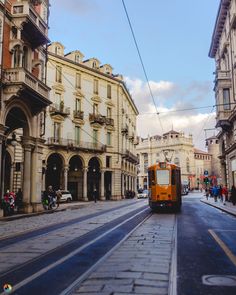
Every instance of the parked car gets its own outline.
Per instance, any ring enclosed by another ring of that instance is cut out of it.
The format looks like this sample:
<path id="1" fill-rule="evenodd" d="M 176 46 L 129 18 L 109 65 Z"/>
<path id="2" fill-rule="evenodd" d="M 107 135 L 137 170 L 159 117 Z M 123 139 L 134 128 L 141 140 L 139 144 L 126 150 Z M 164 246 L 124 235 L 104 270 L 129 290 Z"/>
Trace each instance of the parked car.
<path id="1" fill-rule="evenodd" d="M 143 192 L 138 192 L 137 196 L 138 200 L 140 198 L 148 198 L 148 194 L 149 194 L 148 190 L 144 189 L 146 190 L 141 191 Z"/>
<path id="2" fill-rule="evenodd" d="M 71 193 L 68 191 L 64 191 L 63 189 L 61 192 L 62 195 L 60 199 L 61 202 L 71 202 L 73 199 Z"/>

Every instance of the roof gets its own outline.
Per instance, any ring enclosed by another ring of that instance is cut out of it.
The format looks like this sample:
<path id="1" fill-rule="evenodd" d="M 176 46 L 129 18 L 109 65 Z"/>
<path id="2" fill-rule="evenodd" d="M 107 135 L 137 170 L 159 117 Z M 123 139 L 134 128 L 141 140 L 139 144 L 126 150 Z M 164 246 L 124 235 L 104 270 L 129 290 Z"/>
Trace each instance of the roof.
<path id="1" fill-rule="evenodd" d="M 221 0 L 218 10 L 218 11 L 215 24 L 210 47 L 209 53 L 209 57 L 214 58 L 218 48 L 220 40 L 224 28 L 225 20 L 226 22 L 227 13 L 231 0 Z"/>
<path id="2" fill-rule="evenodd" d="M 179 132 L 172 130 L 171 130 L 168 132 L 163 134 L 163 136 L 170 134 L 181 134 Z"/>
<path id="3" fill-rule="evenodd" d="M 208 153 L 209 152 L 204 151 L 194 148 L 194 153 L 197 154 L 212 155 Z"/>

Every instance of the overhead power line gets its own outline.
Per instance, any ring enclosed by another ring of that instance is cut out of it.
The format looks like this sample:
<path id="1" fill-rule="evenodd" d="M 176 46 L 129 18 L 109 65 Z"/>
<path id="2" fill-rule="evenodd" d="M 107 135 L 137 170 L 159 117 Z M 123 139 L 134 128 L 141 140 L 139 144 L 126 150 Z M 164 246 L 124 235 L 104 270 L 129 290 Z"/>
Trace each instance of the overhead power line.
<path id="1" fill-rule="evenodd" d="M 125 12 L 129 25 L 133 38 L 138 54 L 142 67 L 147 83 L 151 98 L 152 98 L 153 103 L 155 107 L 156 113 L 158 117 L 159 121 L 162 131 L 163 134 L 164 132 L 163 127 L 160 119 L 159 114 L 156 103 L 154 97 L 149 81 L 146 70 L 144 64 L 139 48 L 135 35 L 130 19 L 126 6 L 124 0 L 122 0 L 122 2 Z"/>

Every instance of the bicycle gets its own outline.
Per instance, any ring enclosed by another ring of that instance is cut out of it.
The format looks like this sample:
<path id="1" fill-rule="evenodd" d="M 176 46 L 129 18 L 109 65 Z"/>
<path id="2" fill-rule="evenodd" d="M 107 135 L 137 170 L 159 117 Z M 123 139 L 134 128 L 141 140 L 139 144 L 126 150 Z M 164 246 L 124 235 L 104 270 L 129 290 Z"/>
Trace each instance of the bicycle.
<path id="1" fill-rule="evenodd" d="M 41 200 L 44 210 L 54 211 L 58 209 L 59 205 L 59 200 L 56 199 L 58 198 L 54 198 L 42 196 L 42 202 Z"/>

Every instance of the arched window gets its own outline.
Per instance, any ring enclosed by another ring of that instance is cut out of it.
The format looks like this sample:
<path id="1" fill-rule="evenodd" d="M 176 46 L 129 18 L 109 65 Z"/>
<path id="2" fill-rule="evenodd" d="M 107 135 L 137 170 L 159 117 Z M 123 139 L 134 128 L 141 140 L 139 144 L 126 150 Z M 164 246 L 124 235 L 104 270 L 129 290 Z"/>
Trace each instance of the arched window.
<path id="1" fill-rule="evenodd" d="M 23 68 L 28 69 L 28 49 L 25 45 L 23 49 L 22 63 L 22 67 L 25 67 Z"/>
<path id="2" fill-rule="evenodd" d="M 186 167 L 187 173 L 190 173 L 190 167 L 189 158 L 186 158 Z"/>
<path id="3" fill-rule="evenodd" d="M 180 163 L 179 158 L 176 157 L 174 160 L 174 164 L 177 164 L 175 165 L 180 166 Z"/>
<path id="4" fill-rule="evenodd" d="M 94 61 L 92 65 L 95 70 L 97 67 L 96 61 Z"/>
<path id="5" fill-rule="evenodd" d="M 61 48 L 58 46 L 56 46 L 55 49 L 55 54 L 60 55 L 61 53 Z"/>

